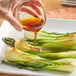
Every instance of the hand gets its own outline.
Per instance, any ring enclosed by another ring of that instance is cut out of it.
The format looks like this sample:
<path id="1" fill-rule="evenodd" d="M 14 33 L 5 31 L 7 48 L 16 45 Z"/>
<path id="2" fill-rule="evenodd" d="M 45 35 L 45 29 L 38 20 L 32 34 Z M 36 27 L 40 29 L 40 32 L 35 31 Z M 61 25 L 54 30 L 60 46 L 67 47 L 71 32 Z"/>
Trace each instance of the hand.
<path id="1" fill-rule="evenodd" d="M 26 1 L 35 1 L 35 3 L 29 5 L 39 14 L 41 14 L 41 12 L 38 8 L 37 6 L 42 6 L 42 4 L 40 0 L 0 0 L 0 18 L 5 19 L 10 22 L 10 23 L 16 30 L 21 31 L 23 29 L 20 23 L 15 19 L 14 14 L 15 11 L 17 7 L 21 2 Z M 26 8 L 26 6 L 23 6 L 22 9 L 22 11 L 24 11 L 36 17 L 38 16 L 32 11 Z M 12 7 L 12 12 L 11 10 Z"/>

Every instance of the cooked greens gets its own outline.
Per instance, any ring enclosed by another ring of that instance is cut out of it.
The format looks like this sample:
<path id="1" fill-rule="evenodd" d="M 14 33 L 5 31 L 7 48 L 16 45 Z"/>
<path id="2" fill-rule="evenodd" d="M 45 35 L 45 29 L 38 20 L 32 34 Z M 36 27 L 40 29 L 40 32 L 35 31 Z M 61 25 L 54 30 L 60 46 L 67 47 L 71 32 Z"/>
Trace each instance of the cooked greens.
<path id="1" fill-rule="evenodd" d="M 40 56 L 30 54 L 26 52 L 24 52 L 18 49 L 14 48 L 8 48 L 5 53 L 5 56 L 8 60 L 13 61 L 21 61 L 28 62 L 33 61 L 37 61 L 41 62 L 46 61 L 46 59 L 39 57 Z"/>
<path id="2" fill-rule="evenodd" d="M 15 40 L 11 38 L 2 38 L 2 39 L 5 43 L 9 45 L 14 46 Z"/>
<path id="3" fill-rule="evenodd" d="M 53 50 L 53 52 L 63 51 L 70 50 L 76 50 L 76 33 L 72 33 L 62 34 L 50 33 L 44 32 L 46 31 L 41 31 L 40 33 L 39 31 L 36 42 L 37 46 L 41 47 L 43 49 L 47 49 L 45 50 L 49 49 L 47 50 Z M 26 31 L 25 31 L 24 35 L 25 39 L 26 39 L 31 43 L 33 43 L 34 38 L 33 37 L 34 34 L 32 32 L 30 33 Z M 32 37 L 31 38 L 31 36 L 32 36 Z"/>
<path id="4" fill-rule="evenodd" d="M 12 61 L 5 61 L 5 60 L 2 60 L 2 62 L 3 64 L 11 65 L 11 66 L 14 66 L 20 68 L 20 69 L 27 69 L 27 70 L 32 70 L 32 71 L 35 71 L 39 69 L 33 68 L 33 67 L 28 67 L 21 64 L 20 63 L 22 63 L 22 62 L 12 62 Z M 23 63 L 24 63 L 24 62 Z"/>
<path id="5" fill-rule="evenodd" d="M 71 34 L 71 35 L 63 37 L 59 37 L 58 39 L 52 40 L 45 39 L 37 41 L 37 42 L 39 45 L 34 48 L 34 46 L 30 45 L 25 41 L 18 41 L 18 40 L 14 42 L 16 43 L 12 43 L 11 39 L 12 40 L 15 40 L 10 38 L 9 39 L 11 40 L 8 41 L 8 38 L 7 38 L 4 39 L 3 37 L 3 39 L 6 44 L 7 41 L 7 44 L 10 43 L 16 47 L 17 48 L 23 50 L 29 50 L 40 51 L 39 47 L 40 49 L 40 46 L 42 50 L 48 50 L 52 52 L 60 52 L 72 50 L 76 50 L 76 34 Z M 32 41 L 32 43 L 33 43 L 33 42 Z"/>
<path id="6" fill-rule="evenodd" d="M 7 44 L 11 46 L 13 45 L 14 47 L 24 51 L 27 50 L 28 50 L 40 51 L 40 48 L 36 46 L 37 47 L 35 47 L 31 45 L 27 43 L 29 42 L 21 41 L 22 40 L 18 41 L 20 40 L 15 40 L 12 38 L 2 38 L 3 41 Z"/>
<path id="7" fill-rule="evenodd" d="M 47 70 L 52 71 L 50 70 L 56 71 L 69 72 L 71 72 L 75 70 L 76 68 L 76 63 L 75 65 L 76 61 L 75 59 L 61 59 L 59 60 L 54 60 L 46 62 L 22 62 L 14 61 L 16 62 L 12 61 L 4 61 L 3 59 L 2 63 L 9 65 L 15 66 L 22 69 L 36 70 Z"/>
<path id="8" fill-rule="evenodd" d="M 23 41 L 16 40 L 9 38 L 10 40 L 9 41 L 5 41 L 8 40 L 8 38 L 4 39 L 5 42 L 7 42 L 11 43 L 11 40 L 13 40 L 16 42 L 13 44 L 15 48 L 19 49 L 23 51 L 25 51 L 26 54 L 26 52 L 34 55 L 39 55 L 37 56 L 43 57 L 49 59 L 56 59 L 69 58 L 76 58 L 76 51 L 71 50 L 73 51 L 69 50 L 68 52 L 58 52 L 54 53 L 42 52 L 38 52 L 40 49 L 37 47 L 34 48 L 34 46 L 28 44 L 27 42 Z M 67 51 L 67 50 L 66 49 L 66 51 Z"/>
<path id="9" fill-rule="evenodd" d="M 56 32 L 49 33 L 45 31 L 39 31 L 37 35 L 37 40 L 42 40 L 40 39 L 44 40 L 42 39 L 47 39 L 51 40 L 49 39 L 53 40 L 57 39 L 61 37 L 65 37 L 73 34 L 76 34 L 76 32 L 70 33 L 54 33 Z M 28 40 L 33 41 L 34 39 L 34 33 L 33 32 L 25 31 L 24 34 L 24 38 Z"/>
<path id="10" fill-rule="evenodd" d="M 27 31 L 25 31 L 24 36 L 26 40 L 27 41 L 15 40 L 11 38 L 3 38 L 2 40 L 7 44 L 13 46 L 13 48 L 8 48 L 5 52 L 5 58 L 8 60 L 3 60 L 2 63 L 5 64 L 17 67 L 22 69 L 35 70 L 33 71 L 40 70 L 45 70 L 52 71 L 50 70 L 58 71 L 67 72 L 71 72 L 75 70 L 76 68 L 76 35 L 75 31 L 74 33 L 65 33 L 67 34 L 59 33 L 49 33 L 45 31 L 41 31 L 39 32 L 37 37 L 36 44 L 38 46 L 34 46 L 32 45 L 33 43 L 34 37 L 34 33 L 31 32 L 31 33 Z"/>
<path id="11" fill-rule="evenodd" d="M 52 53 L 35 53 L 35 55 L 37 55 L 41 57 L 43 57 L 49 59 L 57 59 L 70 58 L 75 58 L 76 60 L 76 51 L 71 51 L 69 50 L 68 52 L 64 52 Z M 31 51 L 30 50 L 30 52 L 31 52 Z"/>

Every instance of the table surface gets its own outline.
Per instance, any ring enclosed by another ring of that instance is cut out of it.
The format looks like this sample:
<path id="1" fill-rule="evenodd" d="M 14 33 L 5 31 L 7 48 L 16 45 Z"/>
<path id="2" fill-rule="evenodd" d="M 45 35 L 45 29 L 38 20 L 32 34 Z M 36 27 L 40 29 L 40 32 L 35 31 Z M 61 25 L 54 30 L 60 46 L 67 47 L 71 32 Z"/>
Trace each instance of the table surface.
<path id="1" fill-rule="evenodd" d="M 54 10 L 58 9 L 63 8 L 61 4 L 61 0 L 42 0 L 43 3 L 46 11 Z"/>

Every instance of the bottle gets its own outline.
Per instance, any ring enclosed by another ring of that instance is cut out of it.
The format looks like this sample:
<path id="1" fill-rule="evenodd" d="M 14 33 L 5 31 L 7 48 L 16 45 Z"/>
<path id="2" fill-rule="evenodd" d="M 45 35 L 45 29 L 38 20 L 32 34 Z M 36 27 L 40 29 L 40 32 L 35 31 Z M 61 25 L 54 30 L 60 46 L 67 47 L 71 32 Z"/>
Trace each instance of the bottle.
<path id="1" fill-rule="evenodd" d="M 34 32 L 34 49 L 36 45 L 37 32 L 41 30 L 46 21 L 46 15 L 45 11 L 43 7 L 37 6 L 41 12 L 41 15 L 38 14 L 34 9 L 30 7 L 30 3 L 31 4 L 35 3 L 35 1 L 26 1 L 28 2 L 24 2 L 20 4 L 17 8 L 15 12 L 15 17 L 22 25 L 24 30 L 25 30 L 29 31 Z M 28 9 L 29 9 L 34 12 L 37 16 L 36 17 L 26 12 L 25 11 L 23 8 L 24 7 L 26 7 L 28 11 Z"/>
<path id="2" fill-rule="evenodd" d="M 37 6 L 41 12 L 41 15 L 38 14 L 34 9 L 29 6 L 31 4 L 35 3 L 35 1 L 26 1 L 28 2 L 24 2 L 20 4 L 19 5 L 16 9 L 15 13 L 15 17 L 22 25 L 24 29 L 25 30 L 35 32 L 37 32 L 42 28 L 46 21 L 46 15 L 45 11 L 43 7 Z M 24 12 L 26 11 L 21 8 L 23 7 L 27 7 L 25 8 L 29 9 L 34 12 L 37 16 L 36 18 L 35 16 L 28 14 L 30 13 Z"/>

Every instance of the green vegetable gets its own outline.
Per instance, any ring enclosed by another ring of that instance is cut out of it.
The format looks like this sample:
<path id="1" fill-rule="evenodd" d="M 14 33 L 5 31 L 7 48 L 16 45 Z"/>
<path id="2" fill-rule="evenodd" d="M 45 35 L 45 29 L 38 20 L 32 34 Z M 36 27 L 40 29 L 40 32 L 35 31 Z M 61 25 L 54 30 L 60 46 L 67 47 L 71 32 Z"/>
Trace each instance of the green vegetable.
<path id="1" fill-rule="evenodd" d="M 52 70 L 59 71 L 67 72 L 71 72 L 76 69 L 76 59 L 72 59 L 66 58 L 68 59 L 53 60 L 49 61 L 49 60 L 43 58 L 36 55 L 30 54 L 28 53 L 15 48 L 11 48 L 7 49 L 5 53 L 5 58 L 10 62 L 2 62 L 9 65 L 16 66 L 19 68 L 27 69 L 34 70 L 40 70 L 38 69 L 43 70 L 50 70 L 48 71 Z M 37 55 L 37 52 L 36 53 Z"/>
<path id="2" fill-rule="evenodd" d="M 11 65 L 19 67 L 25 69 L 29 68 L 28 67 L 31 68 L 33 69 L 31 70 L 45 70 L 52 71 L 50 70 L 58 71 L 67 72 L 71 72 L 75 70 L 76 68 L 76 60 L 74 59 L 59 59 L 61 60 L 56 60 L 45 62 L 18 62 L 14 61 L 16 62 L 8 61 L 2 61 L 2 63 L 9 65 Z M 23 67 L 24 67 L 25 68 L 23 68 Z M 29 70 L 30 70 L 31 69 L 29 69 Z"/>
<path id="3" fill-rule="evenodd" d="M 24 51 L 28 50 L 29 52 L 29 50 L 34 51 L 40 52 L 41 50 L 39 47 L 35 46 L 35 47 L 29 44 L 27 43 L 29 42 L 21 41 L 22 40 L 18 41 L 20 40 L 15 40 L 12 38 L 5 38 L 1 39 L 7 44 L 10 45 L 11 43 L 11 47 L 13 44 L 14 47 Z M 42 52 L 52 52 L 52 50 L 45 50 Z M 14 42 L 15 43 L 12 42 L 13 40 Z"/>
<path id="4" fill-rule="evenodd" d="M 35 47 L 31 45 L 27 43 L 29 42 L 21 41 L 22 40 L 18 41 L 20 40 L 15 40 L 12 38 L 3 38 L 2 40 L 7 44 L 15 47 L 16 48 L 20 49 L 21 50 L 29 50 L 40 51 L 40 48 L 36 46 L 37 47 Z"/>
<path id="5" fill-rule="evenodd" d="M 76 33 L 67 33 L 67 34 L 55 34 L 55 33 L 52 34 L 52 33 L 47 33 L 47 32 L 44 32 L 42 31 L 38 33 L 37 40 L 36 40 L 37 46 L 41 47 L 43 49 L 53 50 L 53 52 L 58 52 L 58 51 L 66 51 L 66 50 L 76 50 Z M 33 43 L 34 38 L 33 38 L 33 33 L 30 33 L 30 32 L 25 31 L 24 35 L 25 39 L 27 39 L 30 43 Z M 30 36 L 30 35 L 32 35 Z M 32 37 L 31 37 L 32 36 Z"/>
<path id="6" fill-rule="evenodd" d="M 54 33 L 56 32 L 49 33 L 45 31 L 39 31 L 37 35 L 37 40 L 42 40 L 49 39 L 50 41 L 50 39 L 54 40 L 61 37 L 65 37 L 73 34 L 76 34 L 76 32 L 70 33 L 64 33 L 66 34 L 62 33 Z M 25 31 L 24 33 L 24 37 L 25 39 L 33 41 L 34 39 L 34 33 L 33 32 Z"/>
<path id="7" fill-rule="evenodd" d="M 4 61 L 4 60 L 1 62 L 6 64 L 6 62 L 9 66 L 10 64 L 13 65 L 19 65 L 23 66 L 28 67 L 38 68 L 50 65 L 54 65 L 52 63 L 48 62 L 18 62 L 14 61 L 16 62 L 10 61 Z"/>
<path id="8" fill-rule="evenodd" d="M 5 64 L 17 67 L 21 69 L 25 69 L 35 71 L 37 70 L 37 68 L 29 67 L 19 64 L 19 62 L 6 61 L 2 60 L 2 63 Z"/>
<path id="9" fill-rule="evenodd" d="M 8 48 L 5 53 L 5 56 L 7 60 L 14 61 L 22 61 L 26 62 L 35 61 L 42 62 L 47 60 L 43 58 L 36 55 L 33 55 L 26 52 L 24 52 L 18 49 L 14 48 Z"/>
<path id="10" fill-rule="evenodd" d="M 40 47 L 47 50 L 51 50 L 51 52 L 57 52 L 61 51 L 59 52 L 63 51 L 76 50 L 76 34 L 73 34 L 65 37 L 61 37 L 55 40 L 46 40 L 48 39 L 43 40 L 39 40 L 38 42 Z M 11 43 L 11 38 L 8 39 L 10 39 L 9 42 L 7 37 L 4 41 L 5 42 L 10 43 L 16 47 L 14 48 L 17 48 L 21 50 L 29 50 L 40 51 L 39 47 L 36 46 L 36 47 L 33 46 L 28 44 L 28 43 L 24 41 L 20 41 L 16 40 L 14 44 Z M 14 40 L 13 38 L 12 40 Z"/>
<path id="11" fill-rule="evenodd" d="M 50 53 L 44 52 L 46 53 L 40 52 L 34 52 L 39 50 L 36 46 L 35 48 L 27 43 L 28 42 L 20 41 L 16 40 L 18 41 L 16 41 L 13 39 L 9 38 L 10 40 L 9 41 L 13 40 L 15 41 L 14 46 L 15 46 L 15 48 L 19 49 L 32 54 L 37 55 L 41 57 L 47 58 L 50 59 L 56 59 L 69 58 L 76 58 L 76 51 L 71 51 L 69 50 L 71 52 L 62 52 L 54 53 Z M 7 37 L 5 41 L 8 40 L 8 39 Z M 11 42 L 9 42 L 9 43 L 10 43 Z M 29 48 L 29 46 L 30 46 L 30 47 Z M 30 48 L 31 47 L 33 48 Z M 34 51 L 33 52 L 33 50 L 34 50 Z M 8 42 L 8 41 L 7 41 L 7 42 Z"/>
<path id="12" fill-rule="evenodd" d="M 14 47 L 24 51 L 25 50 L 31 50 L 36 51 L 40 51 L 40 48 L 36 47 L 38 46 L 35 47 L 29 44 L 27 43 L 29 42 L 21 41 L 16 40 L 14 46 Z"/>
<path id="13" fill-rule="evenodd" d="M 51 59 L 57 59 L 70 58 L 75 58 L 76 60 L 76 51 L 72 51 L 64 52 L 52 53 L 40 52 L 31 51 L 30 49 L 30 51 L 27 50 L 23 52 L 27 52 L 34 55 L 37 55 L 44 58 Z"/>
<path id="14" fill-rule="evenodd" d="M 47 70 L 51 71 L 52 70 L 56 71 L 71 72 L 75 70 L 76 70 L 76 59 L 70 59 L 72 58 L 76 58 L 76 51 L 64 52 L 58 52 L 59 51 L 76 50 L 76 33 L 69 33 L 65 34 L 57 33 L 48 33 L 44 31 L 38 33 L 37 43 L 37 47 L 35 47 L 31 45 L 30 46 L 27 42 L 11 39 L 13 38 L 3 38 L 3 41 L 9 45 L 13 46 L 16 48 L 11 48 L 7 49 L 5 53 L 5 58 L 9 61 L 4 61 L 3 59 L 2 63 L 5 64 L 18 67 L 18 68 L 32 70 Z M 30 36 L 30 33 L 25 31 L 25 37 L 29 42 L 29 43 L 33 44 L 33 39 L 34 41 L 33 35 L 34 35 L 32 32 Z M 50 50 L 54 50 L 51 52 L 57 52 L 59 53 L 53 53 L 41 52 L 37 52 L 40 51 L 39 47 L 48 51 Z M 58 60 L 51 60 L 49 61 L 48 59 L 60 59 Z M 45 59 L 46 57 L 47 59 Z"/>
<path id="15" fill-rule="evenodd" d="M 9 45 L 14 46 L 15 40 L 11 38 L 2 38 L 2 39 L 5 43 Z"/>
<path id="16" fill-rule="evenodd" d="M 35 55 L 37 55 L 44 58 L 51 59 L 57 59 L 70 58 L 75 58 L 76 60 L 76 51 L 67 51 L 69 52 L 64 52 L 52 53 L 35 53 Z M 32 52 L 30 51 L 26 51 L 30 53 Z M 34 53 L 35 52 L 32 53 L 33 55 Z"/>
<path id="17" fill-rule="evenodd" d="M 76 33 L 71 33 L 63 34 L 49 33 L 42 31 L 43 32 L 39 32 L 39 33 L 37 37 L 38 37 L 36 41 L 37 45 L 34 49 L 34 46 L 31 45 L 26 42 L 22 41 L 15 41 L 14 39 L 8 38 L 3 38 L 3 41 L 8 44 L 14 46 L 19 49 L 24 50 L 29 50 L 40 51 L 39 47 L 43 50 L 51 50 L 51 52 L 58 52 L 72 50 L 76 50 Z M 32 36 L 34 36 L 32 34 L 28 32 L 26 32 L 25 36 L 28 41 L 29 39 L 29 43 L 33 44 L 33 40 L 34 40 L 31 36 Z M 30 35 L 31 34 L 31 35 L 30 37 Z"/>
<path id="18" fill-rule="evenodd" d="M 55 64 L 55 66 L 47 66 L 43 68 L 49 70 L 54 70 L 67 72 L 71 72 L 75 70 L 76 70 L 76 59 L 70 59 L 68 58 L 66 59 L 54 60 L 50 62 Z"/>

